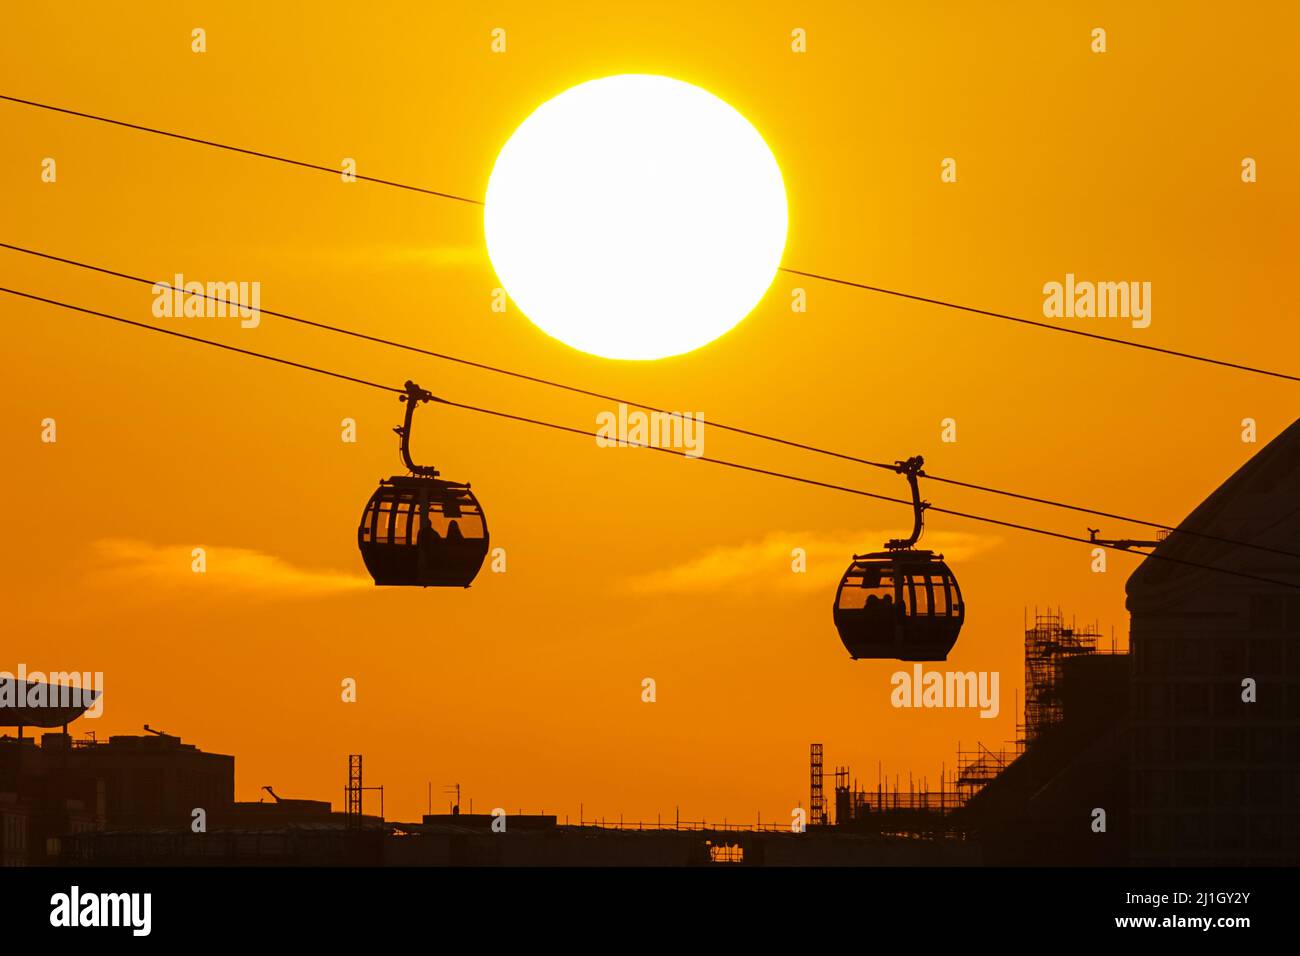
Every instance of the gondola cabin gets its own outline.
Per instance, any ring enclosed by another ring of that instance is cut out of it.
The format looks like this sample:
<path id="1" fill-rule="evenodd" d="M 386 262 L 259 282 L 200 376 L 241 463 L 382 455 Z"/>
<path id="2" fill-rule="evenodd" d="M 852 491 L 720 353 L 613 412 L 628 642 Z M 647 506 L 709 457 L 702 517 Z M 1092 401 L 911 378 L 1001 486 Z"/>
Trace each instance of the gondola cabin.
<path id="1" fill-rule="evenodd" d="M 941 555 L 915 547 L 923 532 L 924 512 L 930 505 L 920 499 L 918 479 L 923 476 L 924 458 L 917 456 L 895 463 L 894 470 L 908 480 L 913 510 L 913 526 L 909 537 L 887 541 L 884 551 L 854 556 L 837 589 L 833 610 L 834 622 L 840 638 L 853 659 L 887 659 L 909 661 L 944 661 L 957 640 L 964 620 L 965 608 L 958 582 Z"/>
<path id="2" fill-rule="evenodd" d="M 399 397 L 406 405 L 403 425 L 393 429 L 400 437 L 400 455 L 410 474 L 382 479 L 364 508 L 357 532 L 358 546 L 366 567 L 377 586 L 455 587 L 468 588 L 477 575 L 489 549 L 489 536 L 484 511 L 468 485 L 441 479 L 437 468 L 414 463 L 410 453 L 410 438 L 414 409 L 421 403 L 439 401 L 430 393 L 409 380 Z"/>
<path id="3" fill-rule="evenodd" d="M 958 637 L 964 618 L 964 605 L 957 580 L 940 556 L 928 551 L 902 550 L 856 556 L 840 582 L 834 605 L 834 620 L 839 636 L 853 659 L 894 659 L 908 661 L 944 661 Z"/>
<path id="4" fill-rule="evenodd" d="M 381 482 L 365 507 L 358 530 L 358 544 L 365 564 L 376 585 L 436 587 L 469 587 L 479 571 L 488 551 L 489 537 L 483 510 L 467 485 L 437 479 L 397 475 Z"/>

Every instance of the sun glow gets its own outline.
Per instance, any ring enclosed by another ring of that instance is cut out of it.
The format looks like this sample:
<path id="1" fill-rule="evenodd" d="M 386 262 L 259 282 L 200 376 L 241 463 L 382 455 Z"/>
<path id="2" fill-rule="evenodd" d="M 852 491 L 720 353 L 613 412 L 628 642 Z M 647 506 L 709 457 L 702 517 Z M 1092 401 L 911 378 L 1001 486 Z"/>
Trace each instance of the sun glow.
<path id="1" fill-rule="evenodd" d="M 658 75 L 619 75 L 583 83 L 542 104 L 518 128 L 499 153 L 488 184 L 484 221 L 488 255 L 505 289 L 524 314 L 544 332 L 579 350 L 614 359 L 654 359 L 691 351 L 713 341 L 739 323 L 760 301 L 778 269 L 787 233 L 786 197 L 780 169 L 762 137 L 744 117 L 716 96 L 689 84 Z"/>

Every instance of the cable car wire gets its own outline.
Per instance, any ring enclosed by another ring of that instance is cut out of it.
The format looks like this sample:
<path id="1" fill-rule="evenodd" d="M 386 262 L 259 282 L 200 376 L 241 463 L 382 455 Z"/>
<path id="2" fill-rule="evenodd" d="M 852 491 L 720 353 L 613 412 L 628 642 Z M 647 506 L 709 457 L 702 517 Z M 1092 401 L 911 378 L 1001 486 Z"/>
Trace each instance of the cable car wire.
<path id="1" fill-rule="evenodd" d="M 817 280 L 983 316 L 1113 344 L 1117 344 L 1174 357 L 1293 382 L 1300 382 L 1300 376 L 1196 354 L 1099 334 L 961 304 L 816 273 L 782 267 L 780 271 Z"/>
<path id="2" fill-rule="evenodd" d="M 55 300 L 18 290 L 0 287 L 0 292 L 106 319 L 126 325 L 157 332 L 180 339 L 208 345 L 225 350 L 266 360 L 374 388 L 402 394 L 403 389 L 329 370 L 319 367 L 203 338 Z"/>
<path id="3" fill-rule="evenodd" d="M 576 394 L 665 414 L 670 412 L 654 405 L 619 397 L 382 337 L 269 309 L 258 307 L 260 313 L 321 330 L 331 332 Z M 931 481 L 1037 504 L 1183 534 L 1217 542 L 1300 559 L 1300 553 L 1207 533 L 1180 529 L 1177 525 L 1129 516 L 1070 503 L 925 472 L 924 477 Z M 709 427 L 756 439 L 896 473 L 897 466 L 721 422 L 709 421 Z M 1 241 L 0 248 L 151 286 L 157 285 L 156 280 Z M 188 293 L 239 308 L 251 308 L 242 302 L 204 292 Z"/>
<path id="4" fill-rule="evenodd" d="M 781 266 L 778 270 L 789 274 L 979 315 L 1110 344 L 1126 346 L 1167 356 L 1299 383 L 1300 376 L 1268 369 L 1051 324 L 1008 314 L 808 271 Z M 0 93 L 0 100 L 61 114 L 94 121 L 322 172 L 337 176 L 341 169 L 162 129 Z M 483 200 L 398 181 L 358 174 L 355 179 L 477 206 L 485 205 Z"/>
<path id="5" fill-rule="evenodd" d="M 341 169 L 286 157 L 262 151 L 241 147 L 85 112 L 24 99 L 0 93 L 0 100 L 103 123 L 269 160 L 308 169 L 326 172 L 336 176 L 340 175 Z M 356 179 L 469 204 L 483 206 L 483 201 L 428 188 L 355 173 Z"/>
<path id="6" fill-rule="evenodd" d="M 219 342 L 5 287 L 0 287 L 0 292 L 83 314 L 205 345 L 392 393 L 405 394 L 404 389 L 276 356 Z M 1133 548 L 1120 548 L 1068 534 L 981 515 L 929 505 L 927 511 L 1053 538 L 1156 559 L 1202 570 L 1206 570 L 1276 586 L 1300 590 L 1299 584 Z M 621 439 L 612 439 L 618 444 L 701 461 L 747 472 L 882 501 L 912 507 L 911 501 L 779 471 L 708 456 L 690 456 L 683 450 L 642 444 Z M 451 407 L 591 438 L 605 437 L 596 432 L 433 396 L 433 401 Z"/>

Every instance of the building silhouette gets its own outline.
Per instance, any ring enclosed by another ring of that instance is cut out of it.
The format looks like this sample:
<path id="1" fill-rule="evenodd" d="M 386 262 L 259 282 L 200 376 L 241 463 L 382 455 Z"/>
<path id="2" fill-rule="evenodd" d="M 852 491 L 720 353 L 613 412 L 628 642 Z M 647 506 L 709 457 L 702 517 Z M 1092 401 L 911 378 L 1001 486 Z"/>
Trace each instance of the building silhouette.
<path id="1" fill-rule="evenodd" d="M 1148 558 L 1129 579 L 1127 590 L 1134 658 L 1132 764 L 1133 862 L 1144 864 L 1275 864 L 1300 862 L 1300 589 L 1300 559 L 1277 552 L 1300 553 L 1300 422 L 1296 422 L 1260 451 L 1199 505 L 1155 551 L 1158 556 L 1210 565 L 1254 577 L 1238 577 Z M 1248 541 L 1255 549 L 1222 540 Z"/>

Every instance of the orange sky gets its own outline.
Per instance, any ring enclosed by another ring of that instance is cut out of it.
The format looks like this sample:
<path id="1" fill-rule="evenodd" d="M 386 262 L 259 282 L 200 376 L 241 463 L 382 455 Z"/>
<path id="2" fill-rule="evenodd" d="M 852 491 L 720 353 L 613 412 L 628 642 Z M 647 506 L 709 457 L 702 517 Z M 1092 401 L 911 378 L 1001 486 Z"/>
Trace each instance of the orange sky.
<path id="1" fill-rule="evenodd" d="M 10 546 L 0 556 L 9 627 L 0 668 L 103 670 L 106 715 L 77 729 L 134 733 L 146 722 L 237 758 L 238 796 L 256 800 L 259 787 L 339 802 L 349 752 L 361 752 L 395 819 L 423 812 L 427 787 L 461 782 L 476 806 L 607 815 L 783 820 L 807 794 L 807 743 L 874 783 L 877 765 L 936 778 L 957 744 L 1011 739 L 1026 607 L 1056 605 L 1125 639 L 1124 555 L 1094 575 L 1087 548 L 934 515 L 925 541 L 952 556 L 968 602 L 968 623 L 947 667 L 1002 672 L 1002 715 L 890 708 L 891 663 L 850 662 L 831 625 L 830 600 L 848 557 L 908 528 L 904 509 L 443 409 L 421 414 L 416 456 L 475 486 L 509 566 L 462 593 L 371 588 L 355 548 L 355 522 L 377 478 L 396 472 L 397 401 L 382 394 L 2 296 L 7 350 L 0 419 Z M 1152 282 L 1153 326 L 1138 332 L 1119 319 L 1061 320 L 1076 327 L 1294 372 L 1298 295 L 1292 280 L 1300 134 L 1288 116 L 1300 78 L 1294 45 L 1300 14 L 1259 8 L 1239 17 L 1211 4 L 1093 4 L 1065 13 L 1040 4 L 933 4 L 921 11 L 827 3 L 496 3 L 453 12 L 422 3 L 285 7 L 257 3 L 9 6 L 0 38 L 0 92 L 331 165 L 350 155 L 365 174 L 481 197 L 498 147 L 538 103 L 583 80 L 623 72 L 659 72 L 703 86 L 738 108 L 762 133 L 782 167 L 791 206 L 785 265 L 1040 318 L 1043 284 L 1065 276 Z M 924 454 L 933 472 L 1173 522 L 1257 449 L 1240 441 L 1240 420 L 1257 418 L 1261 444 L 1292 421 L 1294 386 L 780 275 L 759 308 L 729 335 L 689 355 L 644 365 L 593 358 L 546 337 L 514 310 L 494 314 L 479 208 L 0 103 L 0 239 L 147 276 L 261 282 L 263 306 L 874 458 Z M 268 319 L 255 331 L 215 318 L 178 329 L 396 384 L 410 377 L 443 396 L 591 428 L 605 405 Z M 0 251 L 0 284 L 151 322 L 148 288 Z M 900 496 L 901 479 L 709 431 L 706 452 Z M 929 485 L 932 502 L 1085 535 L 1088 518 Z M 809 550 L 808 574 L 789 573 L 790 548 Z M 208 548 L 209 573 L 189 572 L 191 548 Z M 790 289 L 808 288 L 808 313 L 790 313 Z M 1092 27 L 1108 29 L 1108 53 L 1089 52 Z M 338 439 L 344 416 L 360 423 L 356 445 Z M 43 418 L 58 420 L 58 444 L 39 442 Z M 507 53 L 490 53 L 489 30 L 507 29 Z M 789 52 L 792 28 L 807 29 L 808 53 Z M 1244 156 L 1258 159 L 1259 182 L 1240 182 Z M 192 27 L 207 29 L 208 53 L 190 52 Z M 343 678 L 358 680 L 359 703 L 340 702 Z M 958 183 L 940 183 L 939 163 L 956 158 Z M 940 443 L 940 421 L 957 420 L 958 442 Z M 657 680 L 658 702 L 641 703 L 642 678 Z M 57 183 L 41 182 L 42 158 L 57 159 Z"/>

